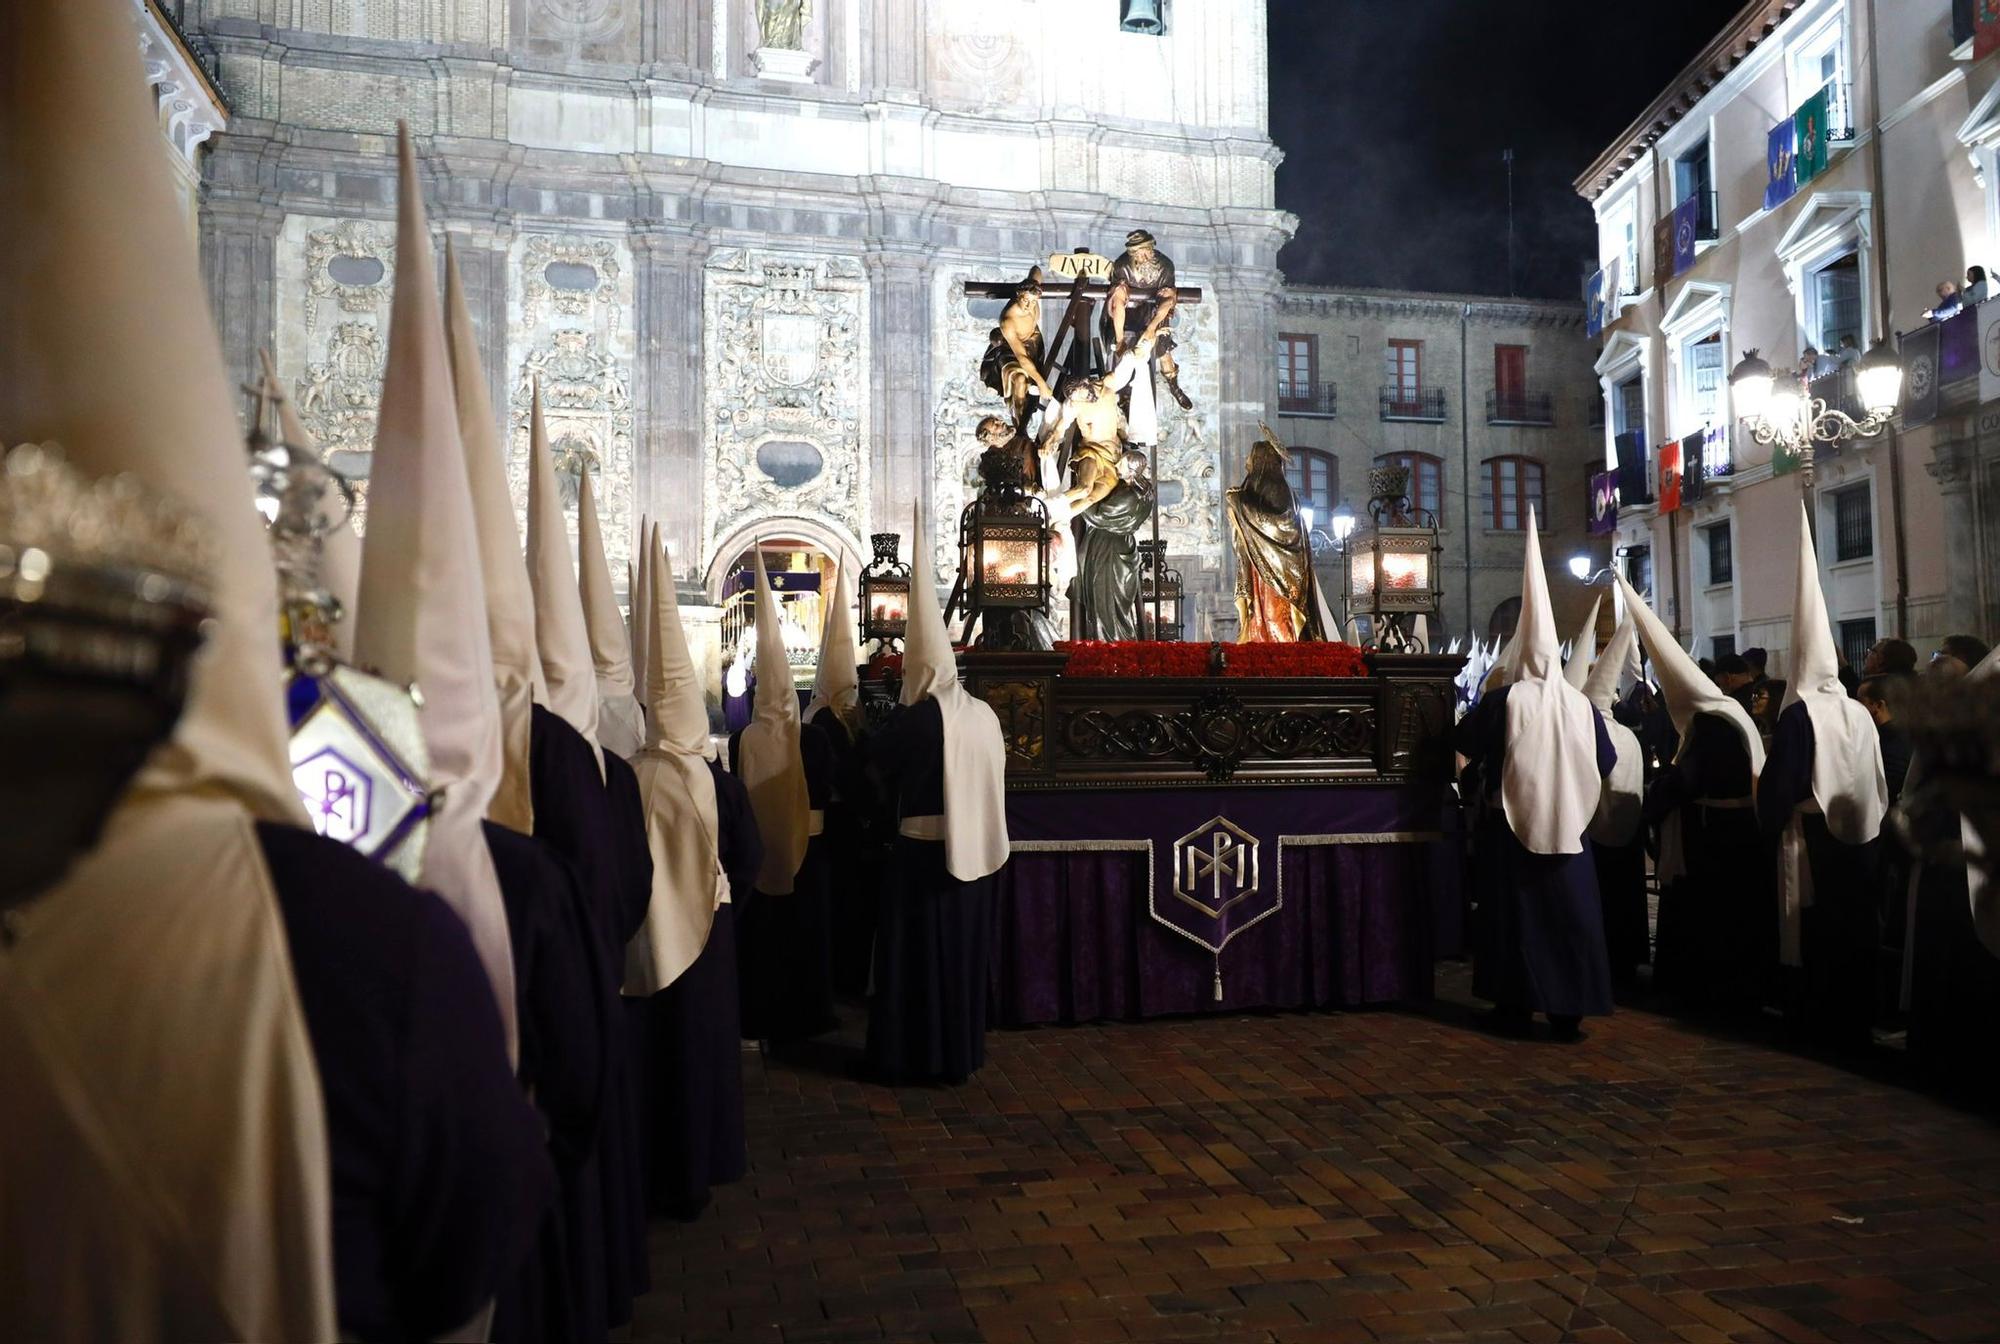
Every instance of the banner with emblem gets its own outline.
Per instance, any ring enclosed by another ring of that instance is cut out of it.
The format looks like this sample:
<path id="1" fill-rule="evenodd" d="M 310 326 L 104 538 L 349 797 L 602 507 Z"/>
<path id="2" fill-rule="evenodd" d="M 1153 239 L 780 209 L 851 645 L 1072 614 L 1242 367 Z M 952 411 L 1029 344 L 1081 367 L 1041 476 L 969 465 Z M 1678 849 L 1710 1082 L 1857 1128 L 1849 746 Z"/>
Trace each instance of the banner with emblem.
<path id="1" fill-rule="evenodd" d="M 1600 335 L 1605 324 L 1605 271 L 1601 268 L 1589 275 L 1584 288 L 1584 296 L 1586 323 L 1586 335 L 1592 337 Z"/>
<path id="2" fill-rule="evenodd" d="M 1693 192 L 1677 205 L 1672 215 L 1673 235 L 1673 271 L 1676 276 L 1692 268 L 1696 258 L 1701 199 L 1703 192 Z"/>
<path id="3" fill-rule="evenodd" d="M 1615 471 L 1608 470 L 1592 473 L 1589 479 L 1589 509 L 1587 532 L 1592 535 L 1603 535 L 1615 531 L 1618 510 L 1617 475 Z"/>
<path id="4" fill-rule="evenodd" d="M 1665 514 L 1678 511 L 1681 506 L 1681 444 L 1676 441 L 1670 441 L 1658 447 L 1659 486 L 1658 491 L 1658 513 Z"/>
<path id="5" fill-rule="evenodd" d="M 1797 185 L 1794 164 L 1794 144 L 1795 122 L 1788 116 L 1771 129 L 1767 138 L 1767 182 L 1764 190 L 1763 203 L 1765 210 L 1774 209 L 1795 194 Z"/>
<path id="6" fill-rule="evenodd" d="M 1796 186 L 1804 186 L 1825 170 L 1827 162 L 1828 126 L 1828 91 L 1823 88 L 1798 107 L 1794 115 L 1794 161 Z"/>
<path id="7" fill-rule="evenodd" d="M 1979 400 L 1982 405 L 2000 399 L 2000 302 L 1989 301 L 1981 304 L 1975 310 L 1977 319 L 1980 366 L 1979 373 Z"/>
<path id="8" fill-rule="evenodd" d="M 1655 287 L 1664 287 L 1674 274 L 1674 241 L 1673 216 L 1669 216 L 1656 222 L 1653 232 L 1653 283 Z"/>
<path id="9" fill-rule="evenodd" d="M 1974 0 L 1973 7 L 1974 34 L 1973 60 L 1981 60 L 1995 50 L 2000 50 L 2000 0 Z"/>
<path id="10" fill-rule="evenodd" d="M 1905 372 L 1900 428 L 1909 429 L 1929 424 L 1936 418 L 1939 396 L 1939 349 L 1941 328 L 1937 323 L 1902 334 L 1900 352 Z"/>
<path id="11" fill-rule="evenodd" d="M 1706 460 L 1706 445 L 1710 430 L 1702 430 L 1684 437 L 1680 444 L 1681 470 L 1681 501 L 1690 504 L 1700 501 L 1705 493 L 1705 483 L 1708 473 L 1708 464 Z"/>

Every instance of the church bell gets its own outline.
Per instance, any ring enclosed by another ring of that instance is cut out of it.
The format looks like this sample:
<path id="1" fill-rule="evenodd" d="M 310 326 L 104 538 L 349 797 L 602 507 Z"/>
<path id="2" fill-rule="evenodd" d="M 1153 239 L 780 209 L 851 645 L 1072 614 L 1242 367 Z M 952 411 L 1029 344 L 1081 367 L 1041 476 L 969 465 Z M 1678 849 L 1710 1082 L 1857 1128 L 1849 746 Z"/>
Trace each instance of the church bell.
<path id="1" fill-rule="evenodd" d="M 1121 20 L 1121 31 L 1150 35 L 1159 35 L 1165 30 L 1161 14 L 1161 0 L 1125 0 L 1123 16 Z"/>

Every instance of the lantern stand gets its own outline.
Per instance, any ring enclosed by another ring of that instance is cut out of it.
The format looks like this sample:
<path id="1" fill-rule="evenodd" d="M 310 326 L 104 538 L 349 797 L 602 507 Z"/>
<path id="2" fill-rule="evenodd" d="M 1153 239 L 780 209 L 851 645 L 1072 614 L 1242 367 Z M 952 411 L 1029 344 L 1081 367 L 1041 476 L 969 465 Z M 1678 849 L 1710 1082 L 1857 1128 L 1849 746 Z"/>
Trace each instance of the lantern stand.
<path id="1" fill-rule="evenodd" d="M 862 614 L 861 630 L 863 641 L 874 641 L 878 654 L 886 654 L 901 643 L 906 633 L 911 570 L 899 560 L 900 534 L 892 532 L 872 533 L 873 558 L 860 575 L 859 597 Z"/>
<path id="2" fill-rule="evenodd" d="M 1351 615 L 1370 617 L 1376 646 L 1381 652 L 1413 654 L 1427 651 L 1411 628 L 1412 617 L 1435 617 L 1441 607 L 1438 560 L 1442 547 L 1434 513 L 1414 507 L 1408 495 L 1408 467 L 1374 467 L 1370 473 L 1369 523 L 1354 530 L 1347 548 L 1348 587 Z"/>
<path id="3" fill-rule="evenodd" d="M 960 567 L 956 589 L 965 602 L 968 632 L 976 618 L 980 632 L 974 646 L 984 650 L 1018 652 L 1047 651 L 1053 644 L 1048 619 L 1050 592 L 1050 517 L 1045 503 L 1024 490 L 1021 460 L 1016 454 L 988 452 L 980 458 L 981 492 L 962 512 L 959 533 Z"/>
<path id="4" fill-rule="evenodd" d="M 1853 383 L 1863 416 L 1859 420 L 1813 393 L 1813 384 L 1794 373 L 1778 372 L 1752 347 L 1729 374 L 1731 402 L 1757 442 L 1780 451 L 1797 456 L 1803 498 L 1813 500 L 1816 457 L 1820 446 L 1835 451 L 1842 442 L 1879 436 L 1896 412 L 1901 396 L 1904 372 L 1899 355 L 1884 341 L 1877 341 L 1855 367 Z M 1817 534 L 1816 508 L 1807 508 L 1808 526 Z"/>
<path id="5" fill-rule="evenodd" d="M 1138 595 L 1138 621 L 1142 639 L 1177 642 L 1184 638 L 1181 609 L 1183 586 L 1181 573 L 1166 564 L 1166 543 L 1158 539 L 1138 542 L 1141 568 Z"/>

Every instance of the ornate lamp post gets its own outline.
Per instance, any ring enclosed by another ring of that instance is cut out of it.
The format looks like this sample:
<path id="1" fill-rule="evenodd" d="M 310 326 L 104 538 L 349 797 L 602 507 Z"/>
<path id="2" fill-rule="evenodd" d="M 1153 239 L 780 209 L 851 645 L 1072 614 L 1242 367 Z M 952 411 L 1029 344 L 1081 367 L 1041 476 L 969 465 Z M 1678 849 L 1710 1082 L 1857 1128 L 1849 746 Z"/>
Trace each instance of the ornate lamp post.
<path id="1" fill-rule="evenodd" d="M 1143 638 L 1174 642 L 1183 639 L 1181 607 L 1183 586 L 1181 573 L 1166 564 L 1165 543 L 1157 540 L 1139 541 L 1141 568 L 1139 594 L 1139 626 Z"/>
<path id="2" fill-rule="evenodd" d="M 1437 559 L 1442 549 L 1434 514 L 1414 507 L 1407 493 L 1409 470 L 1403 467 L 1379 467 L 1371 470 L 1370 522 L 1355 529 L 1348 548 L 1348 590 L 1351 614 L 1370 616 L 1378 648 L 1386 652 L 1417 653 L 1425 651 L 1409 627 L 1413 616 L 1435 617 L 1441 604 Z"/>
<path id="3" fill-rule="evenodd" d="M 1898 408 L 1904 373 L 1898 355 L 1883 342 L 1876 342 L 1855 368 L 1855 385 L 1864 415 L 1858 421 L 1840 407 L 1831 407 L 1794 373 L 1778 373 L 1752 348 L 1731 372 L 1729 380 L 1733 404 L 1757 442 L 1797 456 L 1806 494 L 1812 493 L 1816 447 L 1879 435 Z"/>
<path id="4" fill-rule="evenodd" d="M 863 641 L 874 641 L 881 652 L 887 652 L 893 644 L 899 643 L 905 635 L 910 587 L 910 568 L 898 560 L 901 535 L 891 532 L 872 534 L 873 558 L 859 578 Z"/>
<path id="5" fill-rule="evenodd" d="M 985 486 L 960 517 L 960 584 L 969 618 L 979 618 L 978 646 L 988 650 L 1021 651 L 1036 647 L 1038 641 L 1028 631 L 1039 623 L 1017 618 L 1038 613 L 1046 617 L 1051 593 L 1048 508 L 1039 498 L 1027 494 L 1022 484 L 1020 459 L 1012 454 L 987 453 L 980 462 Z"/>

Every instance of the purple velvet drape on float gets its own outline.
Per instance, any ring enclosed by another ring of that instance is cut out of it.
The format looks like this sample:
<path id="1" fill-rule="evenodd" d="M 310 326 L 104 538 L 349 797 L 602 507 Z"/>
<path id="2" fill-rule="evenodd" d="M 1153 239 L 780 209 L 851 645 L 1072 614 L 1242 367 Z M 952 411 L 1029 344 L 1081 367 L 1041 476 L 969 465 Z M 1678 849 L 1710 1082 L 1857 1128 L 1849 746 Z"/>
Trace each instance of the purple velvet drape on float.
<path id="1" fill-rule="evenodd" d="M 1459 893 L 1452 839 L 1440 837 L 1439 801 L 1427 790 L 1408 787 L 1244 788 L 1018 793 L 1008 797 L 1009 831 L 1016 847 L 996 891 L 993 975 L 997 1023 L 1011 1026 L 1270 1008 L 1352 1007 L 1429 998 L 1440 932 L 1449 951 L 1457 950 Z M 1220 956 L 1223 998 L 1214 998 L 1217 956 L 1156 920 L 1149 911 L 1148 863 L 1154 863 L 1152 900 L 1178 923 L 1189 919 L 1186 903 L 1174 909 L 1175 841 L 1222 817 L 1257 842 L 1258 895 L 1251 906 L 1277 907 L 1236 932 Z"/>

